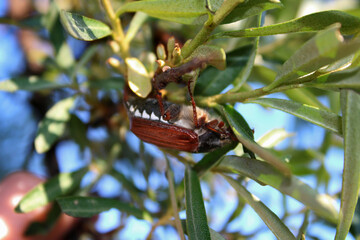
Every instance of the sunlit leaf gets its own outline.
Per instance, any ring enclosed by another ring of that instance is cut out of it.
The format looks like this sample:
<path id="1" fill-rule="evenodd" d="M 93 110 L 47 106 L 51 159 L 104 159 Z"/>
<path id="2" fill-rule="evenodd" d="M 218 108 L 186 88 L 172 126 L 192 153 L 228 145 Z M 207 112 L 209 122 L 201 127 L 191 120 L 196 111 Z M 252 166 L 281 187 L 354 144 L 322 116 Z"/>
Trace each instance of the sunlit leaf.
<path id="1" fill-rule="evenodd" d="M 125 61 L 127 65 L 128 69 L 128 83 L 131 90 L 139 96 L 143 98 L 144 98 L 151 92 L 152 88 L 151 82 L 151 78 L 148 73 L 144 65 L 136 58 L 127 58 Z"/>
<path id="2" fill-rule="evenodd" d="M 359 195 L 360 183 L 360 140 L 359 142 L 360 131 L 359 127 L 360 121 L 360 95 L 352 90 L 347 90 L 341 90 L 341 105 L 343 116 L 344 146 L 344 163 L 343 178 L 341 196 L 340 218 L 339 219 L 335 240 L 345 239 L 347 235 L 351 225 Z"/>
<path id="3" fill-rule="evenodd" d="M 4 91 L 13 92 L 20 90 L 35 91 L 44 90 L 48 90 L 65 87 L 64 85 L 59 84 L 55 82 L 51 82 L 40 78 L 36 76 L 28 76 L 26 77 L 17 77 L 0 81 L 0 91 Z"/>
<path id="4" fill-rule="evenodd" d="M 58 197 L 71 193 L 74 189 L 78 188 L 83 177 L 88 170 L 86 167 L 77 171 L 68 173 L 62 173 L 50 179 L 45 182 L 38 185 L 25 195 L 19 203 L 16 208 L 16 212 L 22 213 L 26 213 L 31 211 L 37 208 L 44 206 L 53 201 Z"/>
<path id="5" fill-rule="evenodd" d="M 317 191 L 294 176 L 287 177 L 284 173 L 276 169 L 268 163 L 259 160 L 235 156 L 226 156 L 216 168 L 217 171 L 234 173 L 251 178 L 260 183 L 271 186 L 283 193 L 290 196 L 299 201 L 312 210 L 319 216 L 333 223 L 337 222 L 339 216 L 336 207 L 335 200 L 329 196 L 324 194 L 319 194 Z"/>
<path id="6" fill-rule="evenodd" d="M 272 35 L 279 34 L 283 34 L 299 32 L 313 32 L 320 31 L 335 23 L 341 23 L 341 28 L 340 30 L 342 34 L 350 35 L 359 32 L 360 24 L 360 18 L 351 15 L 340 11 L 333 10 L 331 11 L 318 12 L 285 22 L 277 24 L 256 28 L 246 29 L 234 31 L 222 32 L 216 34 L 211 38 L 234 37 L 251 37 Z M 248 2 L 254 2 L 253 0 Z M 243 5 L 239 5 L 239 7 Z"/>
<path id="7" fill-rule="evenodd" d="M 285 129 L 281 128 L 277 129 L 273 129 L 266 133 L 259 139 L 258 138 L 257 143 L 261 146 L 265 148 L 272 148 L 276 146 L 281 142 L 286 139 L 294 135 L 295 134 L 288 133 Z"/>
<path id="8" fill-rule="evenodd" d="M 66 126 L 66 124 L 70 119 L 70 115 L 69 111 L 73 106 L 75 101 L 75 97 L 71 97 L 62 100 L 55 104 L 46 114 L 44 118 L 39 124 L 37 134 L 35 140 L 35 148 L 38 153 L 43 153 L 49 150 L 49 149 L 56 140 L 64 134 Z"/>
<path id="9" fill-rule="evenodd" d="M 296 239 L 289 229 L 286 226 L 279 218 L 275 213 L 274 213 L 264 204 L 255 196 L 248 192 L 245 187 L 243 187 L 240 183 L 229 177 L 225 177 L 225 178 L 242 198 L 249 204 L 252 208 L 260 217 L 278 239 L 291 239 L 295 240 Z"/>
<path id="10" fill-rule="evenodd" d="M 339 31 L 340 24 L 336 24 L 329 29 L 319 32 L 318 34 L 308 41 L 285 62 L 272 83 L 268 86 L 264 88 L 265 91 L 270 90 L 289 80 L 293 80 L 317 70 L 322 67 L 354 53 L 354 50 L 360 48 L 360 38 L 345 41 Z"/>
<path id="11" fill-rule="evenodd" d="M 87 41 L 91 41 L 95 40 L 109 36 L 112 32 L 109 26 L 102 22 L 98 20 L 90 18 L 74 13 L 67 12 L 62 10 L 60 14 L 62 24 L 69 34 L 75 38 L 81 40 Z"/>
<path id="12" fill-rule="evenodd" d="M 190 240 L 197 239 L 207 240 L 211 239 L 210 237 L 210 233 L 207 221 L 206 213 L 203 200 L 200 184 L 197 174 L 191 167 L 187 165 L 185 172 L 185 190 L 186 212 L 186 223 L 188 235 Z"/>
<path id="13" fill-rule="evenodd" d="M 165 20 L 177 22 L 185 24 L 200 24 L 206 20 L 206 17 L 200 21 L 199 17 L 203 15 L 207 14 L 208 11 L 205 6 L 205 1 L 191 0 L 174 1 L 172 0 L 148 0 L 146 1 L 141 1 L 129 2 L 120 7 L 117 11 L 118 16 L 126 12 L 136 12 L 138 11 L 143 12 L 153 17 Z"/>
<path id="14" fill-rule="evenodd" d="M 86 218 L 94 216 L 102 212 L 110 210 L 112 208 L 118 209 L 120 211 L 128 213 L 128 214 L 140 219 L 150 220 L 151 218 L 147 212 L 137 208 L 133 206 L 128 203 L 119 201 L 120 200 L 106 198 L 92 197 L 71 196 L 71 197 L 58 198 L 57 201 L 60 206 L 61 210 L 68 215 L 75 217 L 81 217 Z"/>
<path id="15" fill-rule="evenodd" d="M 281 99 L 267 98 L 258 98 L 258 99 L 247 101 L 249 103 L 254 103 L 261 104 L 262 106 L 274 108 L 291 114 L 302 119 L 310 122 L 340 135 L 342 134 L 341 121 L 341 117 L 336 114 L 326 110 L 304 104 L 298 103 L 293 101 Z"/>

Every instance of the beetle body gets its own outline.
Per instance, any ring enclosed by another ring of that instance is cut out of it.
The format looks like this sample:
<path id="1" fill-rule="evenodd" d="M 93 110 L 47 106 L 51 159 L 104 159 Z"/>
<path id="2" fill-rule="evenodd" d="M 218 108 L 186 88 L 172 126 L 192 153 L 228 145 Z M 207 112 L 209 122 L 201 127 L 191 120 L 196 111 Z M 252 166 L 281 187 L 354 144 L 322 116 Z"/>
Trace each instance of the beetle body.
<path id="1" fill-rule="evenodd" d="M 199 152 L 209 152 L 218 148 L 224 146 L 233 142 L 230 132 L 223 130 L 223 122 L 215 118 L 210 118 L 210 115 L 204 110 L 197 107 L 197 118 L 202 123 L 199 127 L 195 125 L 193 115 L 193 110 L 191 106 L 174 104 L 163 100 L 163 108 L 166 114 L 162 115 L 157 99 L 128 99 L 124 102 L 127 108 L 130 121 L 130 130 L 138 137 L 144 141 L 161 147 L 196 153 Z"/>

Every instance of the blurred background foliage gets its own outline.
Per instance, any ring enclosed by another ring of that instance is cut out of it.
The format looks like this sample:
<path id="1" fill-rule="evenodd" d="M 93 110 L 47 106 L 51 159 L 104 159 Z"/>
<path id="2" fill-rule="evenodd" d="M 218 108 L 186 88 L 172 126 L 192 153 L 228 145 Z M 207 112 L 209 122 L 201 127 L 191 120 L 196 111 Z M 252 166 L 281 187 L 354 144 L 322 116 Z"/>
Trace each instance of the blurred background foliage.
<path id="1" fill-rule="evenodd" d="M 118 70 L 116 61 L 123 62 L 114 52 L 118 46 L 108 37 L 89 42 L 77 40 L 68 34 L 61 23 L 59 8 L 108 23 L 100 1 L 66 0 L 59 1 L 39 0 L 10 0 L 0 2 L 0 79 L 4 79 L 0 96 L 0 180 L 13 171 L 24 170 L 49 178 L 65 172 L 73 172 L 88 166 L 90 170 L 81 181 L 77 194 L 103 197 L 129 203 L 151 214 L 152 221 L 138 219 L 127 212 L 112 208 L 95 218 L 83 218 L 69 234 L 68 239 L 179 239 L 172 216 L 173 207 L 170 199 L 169 186 L 174 186 L 181 219 L 185 218 L 184 182 L 185 162 L 198 162 L 204 155 L 160 150 L 154 146 L 140 141 L 129 131 L 129 124 L 125 109 L 122 104 L 122 97 L 125 80 Z M 268 105 L 252 103 L 235 103 L 235 107 L 243 116 L 254 131 L 255 139 L 260 145 L 271 150 L 274 155 L 288 162 L 292 173 L 319 193 L 331 196 L 339 210 L 344 155 L 343 140 L 339 135 L 284 112 L 273 109 Z M 223 76 L 214 67 L 209 67 L 199 76 L 194 95 L 206 97 L 238 87 L 237 92 L 243 92 L 269 85 L 283 65 L 303 44 L 314 36 L 315 32 L 306 32 L 265 36 L 261 37 L 252 69 L 245 84 L 241 84 L 243 71 L 253 53 L 254 38 L 215 38 L 210 43 L 224 49 L 227 54 L 227 75 Z M 274 239 L 274 235 L 224 178 L 207 170 L 200 180 L 209 227 L 228 239 Z M 260 184 L 240 174 L 239 178 L 248 191 L 254 194 L 281 219 L 294 235 L 304 233 L 307 239 L 332 239 L 335 235 L 336 223 L 315 215 L 307 206 L 282 193 L 271 187 Z M 181 46 L 197 34 L 202 25 L 186 25 L 149 17 L 139 28 L 130 45 L 130 54 L 140 59 L 147 69 L 153 69 L 156 47 L 161 43 L 166 45 L 172 35 Z M 265 11 L 262 15 L 262 26 L 283 22 L 316 12 L 328 10 L 342 10 L 359 18 L 359 1 L 321 0 L 316 1 L 296 0 L 282 0 L 283 7 Z M 290 100 L 340 114 L 340 92 L 308 87 L 272 93 L 271 97 Z M 38 132 L 38 123 L 46 117 L 51 120 L 48 110 L 59 102 L 63 104 L 54 114 L 59 114 L 64 118 L 56 123 L 61 131 L 47 136 L 44 144 L 34 142 Z M 254 16 L 243 20 L 219 26 L 214 34 L 256 26 L 258 17 Z M 349 239 L 359 238 L 359 214 L 356 210 Z M 122 25 L 126 31 L 135 13 L 121 14 Z M 220 167 L 225 172 L 233 172 L 230 157 Z M 177 89 L 169 99 L 176 101 L 185 92 Z M 112 1 L 113 8 L 117 9 L 127 1 Z M 215 76 L 230 81 L 220 82 L 208 82 Z M 239 156 L 243 154 L 241 146 L 230 152 Z M 169 184 L 169 174 L 173 176 L 174 185 Z M 75 189 L 69 188 L 68 196 Z M 360 50 L 354 48 L 354 53 L 358 54 Z"/>

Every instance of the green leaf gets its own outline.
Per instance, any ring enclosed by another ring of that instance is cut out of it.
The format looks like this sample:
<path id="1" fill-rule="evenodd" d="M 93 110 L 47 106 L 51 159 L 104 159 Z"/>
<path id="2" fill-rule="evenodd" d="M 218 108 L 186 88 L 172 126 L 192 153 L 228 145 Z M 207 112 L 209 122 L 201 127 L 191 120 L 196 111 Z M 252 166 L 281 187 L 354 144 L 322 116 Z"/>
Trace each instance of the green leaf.
<path id="1" fill-rule="evenodd" d="M 36 76 L 29 76 L 25 77 L 17 77 L 5 80 L 0 82 L 0 89 L 1 91 L 14 92 L 20 90 L 32 91 L 49 90 L 53 89 L 66 87 L 66 86 L 59 84 L 55 82 L 51 82 L 40 78 Z"/>
<path id="2" fill-rule="evenodd" d="M 19 203 L 16 208 L 16 212 L 21 213 L 26 213 L 38 208 L 46 205 L 51 202 L 56 198 L 67 194 L 78 188 L 83 177 L 88 170 L 86 167 L 77 171 L 68 173 L 62 173 L 50 179 L 45 182 L 38 185 L 25 195 Z"/>
<path id="3" fill-rule="evenodd" d="M 53 143 L 60 137 L 65 133 L 66 124 L 70 119 L 70 115 L 69 111 L 73 106 L 75 101 L 75 97 L 71 97 L 62 100 L 55 104 L 46 114 L 39 124 L 37 134 L 35 140 L 35 148 L 38 153 L 43 153 L 49 150 Z"/>
<path id="4" fill-rule="evenodd" d="M 50 210 L 47 214 L 46 219 L 45 219 L 40 222 L 37 221 L 30 223 L 25 232 L 25 236 L 40 235 L 40 234 L 44 235 L 48 234 L 53 228 L 56 223 L 58 222 L 59 218 L 61 215 L 61 211 L 60 207 L 56 204 L 55 204 L 53 205 L 52 205 Z"/>
<path id="5" fill-rule="evenodd" d="M 344 163 L 343 178 L 341 196 L 340 218 L 337 226 L 337 230 L 335 238 L 336 240 L 345 239 L 349 231 L 351 225 L 359 195 L 360 183 L 360 140 L 359 142 L 360 131 L 359 127 L 360 123 L 360 95 L 352 90 L 345 90 L 341 90 L 341 105 L 343 116 L 344 144 Z"/>
<path id="6" fill-rule="evenodd" d="M 206 154 L 198 163 L 197 162 L 193 168 L 198 174 L 198 176 L 199 176 L 203 175 L 206 171 L 210 170 L 214 165 L 216 165 L 223 155 L 224 155 L 228 152 L 236 147 L 237 143 L 233 143 L 224 147 L 211 152 Z"/>
<path id="7" fill-rule="evenodd" d="M 135 36 L 138 31 L 144 23 L 148 18 L 148 15 L 145 14 L 141 12 L 137 12 L 132 19 L 128 28 L 125 38 L 127 42 L 131 42 L 131 41 Z"/>
<path id="8" fill-rule="evenodd" d="M 52 1 L 50 4 L 48 11 L 43 15 L 42 14 L 41 21 L 42 25 L 45 27 L 49 34 L 49 38 L 55 51 L 55 55 L 57 55 L 60 48 L 66 41 L 66 35 L 64 30 L 60 21 L 60 15 L 58 7 L 56 2 Z"/>
<path id="9" fill-rule="evenodd" d="M 342 88 L 351 89 L 358 91 L 360 91 L 360 67 L 356 67 L 354 68 L 348 69 L 343 71 L 326 74 L 319 77 L 315 80 L 305 84 L 308 86 L 321 88 L 325 89 L 329 89 L 338 90 Z"/>
<path id="10" fill-rule="evenodd" d="M 140 219 L 150 220 L 151 218 L 147 212 L 137 208 L 127 203 L 118 200 L 105 198 L 93 197 L 70 196 L 72 197 L 57 198 L 57 201 L 60 206 L 61 210 L 68 215 L 75 217 L 81 217 L 86 218 L 94 216 L 99 214 L 102 212 L 110 210 L 112 207 Z"/>
<path id="11" fill-rule="evenodd" d="M 276 8 L 279 8 L 283 6 L 280 1 L 276 0 L 252 0 L 250 1 L 245 1 L 237 6 L 221 23 L 221 24 L 225 24 L 241 20 L 252 16 L 261 14 L 264 11 Z"/>
<path id="12" fill-rule="evenodd" d="M 234 31 L 222 32 L 216 34 L 212 36 L 212 38 L 237 37 L 252 37 L 291 33 L 312 32 L 320 31 L 335 23 L 340 23 L 341 25 L 340 30 L 342 34 L 349 35 L 359 32 L 360 26 L 360 18 L 351 15 L 340 11 L 333 10 L 331 11 L 318 12 L 285 22 L 277 24 L 261 27 Z M 253 2 L 252 0 L 247 2 Z"/>
<path id="13" fill-rule="evenodd" d="M 128 81 L 129 86 L 132 91 L 137 95 L 140 97 L 144 98 L 151 92 L 152 88 L 151 82 L 151 78 L 148 73 L 144 65 L 136 58 L 127 58 L 125 61 L 127 65 Z"/>
<path id="14" fill-rule="evenodd" d="M 253 138 L 253 134 L 251 130 L 247 124 L 241 116 L 234 108 L 229 105 L 221 108 L 222 113 L 223 113 L 236 137 L 238 138 L 239 142 L 243 144 L 244 147 L 252 152 L 257 154 L 261 158 L 270 163 L 276 168 L 285 174 L 289 176 L 291 173 L 289 166 L 283 161 L 277 157 L 267 149 L 263 148 L 255 142 Z"/>
<path id="15" fill-rule="evenodd" d="M 112 34 L 112 32 L 108 25 L 98 20 L 86 17 L 78 14 L 67 12 L 63 10 L 60 13 L 61 21 L 64 27 L 70 35 L 77 39 L 87 41 L 91 41 L 103 38 Z"/>
<path id="16" fill-rule="evenodd" d="M 341 120 L 340 116 L 336 114 L 326 110 L 320 109 L 317 107 L 307 105 L 288 100 L 281 99 L 267 98 L 258 98 L 258 99 L 246 101 L 246 103 L 256 103 L 261 105 L 265 107 L 269 107 L 283 111 L 291 114 L 302 119 L 317 125 L 333 132 L 340 135 L 342 134 Z"/>
<path id="17" fill-rule="evenodd" d="M 214 230 L 210 228 L 209 227 L 211 240 L 227 240 L 223 237 L 221 237 L 223 236 Z M 184 230 L 184 233 L 188 235 L 188 233 L 186 227 L 186 220 L 181 220 L 181 224 Z"/>
<path id="18" fill-rule="evenodd" d="M 191 56 L 184 61 L 187 62 L 195 58 L 199 59 L 203 59 L 205 61 L 210 65 L 220 70 L 224 70 L 226 67 L 226 56 L 225 51 L 221 48 L 216 46 L 208 45 L 202 45 L 195 49 L 195 51 L 190 55 Z"/>
<path id="19" fill-rule="evenodd" d="M 264 204 L 255 196 L 248 192 L 245 187 L 243 187 L 240 183 L 229 177 L 224 176 L 225 178 L 242 198 L 249 204 L 260 217 L 263 221 L 265 223 L 278 239 L 290 240 L 291 239 L 295 240 L 296 239 L 289 229 L 286 226 L 279 218 L 276 214 L 275 214 Z"/>
<path id="20" fill-rule="evenodd" d="M 354 50 L 360 48 L 360 38 L 355 38 L 345 42 L 339 32 L 340 24 L 336 24 L 330 28 L 319 33 L 308 41 L 285 62 L 272 83 L 263 90 L 268 91 L 278 86 L 286 81 L 298 79 L 298 78 L 317 70 L 321 67 L 335 62 L 338 60 L 354 53 Z"/>
<path id="21" fill-rule="evenodd" d="M 185 182 L 185 190 L 186 212 L 186 223 L 188 235 L 190 240 L 200 239 L 203 240 L 207 240 L 211 239 L 210 237 L 210 233 L 207 221 L 206 213 L 203 200 L 200 184 L 197 174 L 191 167 L 187 165 L 185 171 L 185 176 L 184 180 Z"/>
<path id="22" fill-rule="evenodd" d="M 238 75 L 233 82 L 233 88 L 229 91 L 232 92 L 239 92 L 242 87 L 244 83 L 248 80 L 250 75 L 253 70 L 254 65 L 256 56 L 257 56 L 257 51 L 259 44 L 260 37 L 256 37 L 253 42 L 250 52 L 249 51 L 246 64 L 244 67 L 239 73 Z M 261 14 L 257 17 L 256 18 L 255 23 L 252 23 L 252 21 L 248 21 L 250 27 L 255 25 L 257 27 L 261 26 L 262 20 L 262 16 Z"/>
<path id="23" fill-rule="evenodd" d="M 94 89 L 100 89 L 106 91 L 115 90 L 119 91 L 123 90 L 124 86 L 124 79 L 121 77 L 109 77 L 111 78 L 104 79 L 94 80 L 86 82 L 84 83 L 89 85 L 88 86 L 88 87 Z"/>
<path id="24" fill-rule="evenodd" d="M 218 94 L 234 81 L 241 71 L 242 71 L 246 64 L 252 51 L 253 47 L 252 45 L 247 45 L 231 52 L 226 55 L 226 70 L 220 71 L 214 67 L 210 67 L 203 71 L 200 76 L 196 81 L 195 92 L 196 95 L 209 96 L 213 95 Z"/>
<path id="25" fill-rule="evenodd" d="M 294 89 L 288 90 L 284 92 L 288 98 L 294 101 L 314 106 L 322 108 L 324 108 L 324 106 L 310 90 L 305 88 L 296 88 Z M 264 66 L 261 66 L 257 65 L 253 67 L 253 70 L 250 76 L 250 79 L 261 82 L 265 84 L 269 84 L 275 79 L 276 75 L 276 71 L 271 69 Z"/>
<path id="26" fill-rule="evenodd" d="M 294 198 L 315 212 L 319 216 L 333 223 L 337 222 L 339 216 L 336 207 L 336 203 L 334 199 L 329 196 L 324 194 L 320 194 L 314 189 L 294 176 L 289 177 L 285 175 L 285 173 L 278 170 L 269 164 L 263 161 L 244 157 L 232 156 L 226 156 L 216 168 L 217 171 L 233 173 L 248 177 L 264 185 L 265 184 L 273 187 L 283 193 Z"/>
<path id="27" fill-rule="evenodd" d="M 87 137 L 87 125 L 80 120 L 75 114 L 71 114 L 71 117 L 69 123 L 69 128 L 71 137 L 79 146 L 82 152 L 84 150 L 87 145 L 88 147 L 89 141 Z"/>
<path id="28" fill-rule="evenodd" d="M 251 141 L 254 141 L 254 137 L 253 132 L 244 118 L 239 112 L 235 110 L 233 106 L 229 105 L 224 105 L 226 106 L 217 107 L 218 110 L 223 113 L 223 114 L 226 118 L 228 122 L 232 127 L 236 128 L 236 132 L 244 138 L 245 138 Z"/>
<path id="29" fill-rule="evenodd" d="M 166 0 L 145 0 L 143 1 L 129 2 L 120 7 L 116 12 L 117 17 L 126 12 L 143 12 L 153 17 L 165 20 L 170 21 L 186 24 L 201 24 L 206 21 L 205 15 L 202 19 L 198 17 L 208 14 L 208 11 L 205 6 L 205 1 L 193 0 L 184 0 L 180 1 Z"/>

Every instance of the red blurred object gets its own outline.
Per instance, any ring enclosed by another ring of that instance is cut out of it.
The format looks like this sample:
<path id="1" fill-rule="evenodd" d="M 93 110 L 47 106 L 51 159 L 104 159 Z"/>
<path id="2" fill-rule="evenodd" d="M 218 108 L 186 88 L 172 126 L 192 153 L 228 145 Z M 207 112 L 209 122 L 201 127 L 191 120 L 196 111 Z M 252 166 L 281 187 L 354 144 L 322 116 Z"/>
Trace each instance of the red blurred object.
<path id="1" fill-rule="evenodd" d="M 23 196 L 36 185 L 44 181 L 44 179 L 38 177 L 28 172 L 22 171 L 20 172 L 12 173 L 3 180 L 0 184 L 0 197 L 2 204 L 0 204 L 0 240 L 44 240 L 48 239 L 55 240 L 60 240 L 73 226 L 77 221 L 78 219 L 62 214 L 58 221 L 51 231 L 46 235 L 42 235 L 27 237 L 23 235 L 25 231 L 31 222 L 36 221 L 43 221 L 46 219 L 46 215 L 50 208 L 50 205 L 40 208 L 25 214 L 16 213 L 14 209 Z"/>

